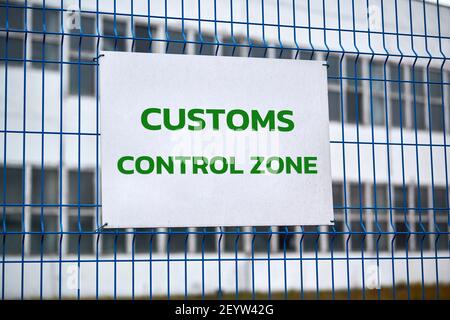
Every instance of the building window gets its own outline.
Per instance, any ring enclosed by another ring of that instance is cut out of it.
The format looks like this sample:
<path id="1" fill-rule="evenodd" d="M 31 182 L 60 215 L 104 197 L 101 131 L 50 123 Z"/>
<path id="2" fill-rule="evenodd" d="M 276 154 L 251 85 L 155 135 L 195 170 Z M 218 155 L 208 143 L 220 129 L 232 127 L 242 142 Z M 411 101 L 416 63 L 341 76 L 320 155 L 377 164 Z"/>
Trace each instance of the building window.
<path id="1" fill-rule="evenodd" d="M 448 213 L 448 197 L 447 192 L 445 187 L 435 187 L 434 190 L 434 207 L 436 216 L 442 216 L 446 217 Z"/>
<path id="2" fill-rule="evenodd" d="M 405 77 L 405 67 L 399 63 L 389 63 L 389 69 L 390 91 L 394 93 L 399 94 L 399 88 L 402 94 L 404 91 L 405 83 L 404 85 Z"/>
<path id="3" fill-rule="evenodd" d="M 448 219 L 449 209 L 448 205 L 449 201 L 447 191 L 445 187 L 434 187 L 434 210 L 436 225 L 433 231 L 440 232 L 438 239 L 437 237 L 436 248 L 438 250 L 449 250 L 449 233 L 448 235 L 449 228 Z"/>
<path id="4" fill-rule="evenodd" d="M 218 239 L 216 232 L 216 228 L 210 227 L 206 227 L 208 228 L 197 228 L 196 231 L 201 233 L 197 234 L 196 235 L 196 251 L 199 252 L 215 252 L 217 251 L 217 247 Z"/>
<path id="5" fill-rule="evenodd" d="M 181 31 L 172 30 L 168 30 L 167 32 L 166 30 L 166 35 L 167 39 L 165 52 L 169 54 L 185 54 L 186 48 L 186 42 L 185 37 Z"/>
<path id="6" fill-rule="evenodd" d="M 156 29 L 157 28 L 153 27 L 148 28 L 148 25 L 140 24 L 135 24 L 134 34 L 135 36 L 135 40 L 133 46 L 133 51 L 136 52 L 153 52 L 154 48 L 153 47 L 153 43 L 152 38 L 153 40 L 155 33 L 156 35 Z"/>
<path id="7" fill-rule="evenodd" d="M 60 32 L 60 12 L 58 8 L 40 7 L 33 7 L 32 12 L 32 27 L 33 31 L 39 32 L 58 33 Z"/>
<path id="8" fill-rule="evenodd" d="M 18 37 L 16 38 L 11 36 L 7 39 L 2 33 L 0 36 L 0 59 L 8 59 L 8 65 L 19 65 L 24 62 L 16 60 L 23 60 L 24 44 L 24 40 Z M 4 64 L 6 60 L 2 60 L 1 63 Z"/>
<path id="9" fill-rule="evenodd" d="M 78 30 L 77 28 L 70 30 L 71 32 L 69 43 L 70 43 L 71 55 L 76 55 L 79 50 L 82 55 L 86 54 L 92 54 L 95 52 L 96 42 L 96 21 L 94 15 L 82 15 L 80 19 L 80 27 Z"/>
<path id="10" fill-rule="evenodd" d="M 251 240 L 252 246 L 253 249 L 255 253 L 267 253 L 269 249 L 270 251 L 271 246 L 270 241 L 271 243 L 271 234 L 270 230 L 272 230 L 268 227 L 261 227 L 257 226 L 259 227 L 253 227 L 252 233 L 253 232 Z"/>
<path id="11" fill-rule="evenodd" d="M 53 212 L 49 210 L 44 209 L 41 217 L 37 212 L 33 212 L 31 216 L 31 231 L 39 233 L 41 234 L 32 234 L 30 237 L 30 253 L 36 255 L 41 254 L 45 254 L 54 255 L 58 253 L 59 243 L 59 235 L 56 233 L 59 232 L 59 226 L 58 215 Z"/>
<path id="12" fill-rule="evenodd" d="M 241 56 L 242 54 L 242 47 L 239 45 L 241 41 L 236 39 L 234 39 L 231 37 L 226 37 L 222 39 L 221 51 L 221 55 L 224 56 Z"/>
<path id="13" fill-rule="evenodd" d="M 102 253 L 104 254 L 125 253 L 127 248 L 126 247 L 127 234 L 122 232 L 126 229 L 106 229 L 101 232 Z"/>
<path id="14" fill-rule="evenodd" d="M 59 243 L 59 236 L 55 233 L 59 231 L 59 207 L 46 205 L 59 205 L 59 193 L 58 170 L 45 168 L 43 172 L 40 168 L 32 168 L 32 203 L 37 206 L 32 206 L 31 215 L 31 231 L 43 234 L 34 234 L 30 236 L 30 254 L 57 254 Z"/>
<path id="15" fill-rule="evenodd" d="M 439 233 L 440 231 L 439 237 L 437 240 L 436 249 L 439 250 L 443 250 L 447 252 L 448 252 L 450 246 L 450 242 L 449 233 L 450 229 L 448 223 L 444 220 L 446 219 L 440 219 L 436 222 Z"/>
<path id="16" fill-rule="evenodd" d="M 340 95 L 338 91 L 333 91 L 329 90 L 328 95 L 329 95 L 328 100 L 329 98 L 329 117 L 330 121 L 340 121 L 341 119 L 340 98 L 341 100 Z"/>
<path id="17" fill-rule="evenodd" d="M 362 124 L 363 120 L 363 96 L 359 89 L 358 88 L 359 93 L 357 95 L 355 91 L 351 90 L 353 89 L 348 89 L 347 92 L 347 98 L 346 119 L 348 123 L 352 123 L 353 124 L 357 122 L 357 119 L 359 124 Z"/>
<path id="18" fill-rule="evenodd" d="M 405 66 L 397 63 L 390 63 L 389 66 L 389 89 L 390 115 L 391 123 L 394 127 L 398 127 L 407 128 L 408 124 L 407 121 L 408 107 L 406 103 L 405 96 L 406 95 L 404 82 L 405 80 Z"/>
<path id="19" fill-rule="evenodd" d="M 58 204 L 59 194 L 58 170 L 52 169 L 44 168 L 44 172 L 39 168 L 33 168 L 32 173 L 32 204 Z"/>
<path id="20" fill-rule="evenodd" d="M 189 233 L 188 228 L 169 228 L 168 231 L 169 232 L 167 236 L 168 237 L 167 242 L 167 252 L 174 253 L 188 252 Z"/>
<path id="21" fill-rule="evenodd" d="M 47 62 L 45 64 L 45 68 L 51 70 L 58 70 L 59 66 L 61 52 L 60 51 L 60 36 L 51 33 L 60 33 L 60 13 L 59 11 L 46 8 L 41 8 L 35 7 L 32 11 L 32 30 L 38 33 L 31 33 L 32 45 L 32 59 L 33 61 L 32 66 L 36 68 L 42 68 L 42 61 Z"/>
<path id="22" fill-rule="evenodd" d="M 412 88 L 414 91 L 416 96 L 420 96 L 423 97 L 424 95 L 424 84 L 423 82 L 425 81 L 424 76 L 424 68 L 419 66 L 415 66 L 413 69 L 413 81 L 414 87 Z"/>
<path id="23" fill-rule="evenodd" d="M 406 110 L 405 105 L 406 107 L 405 101 L 402 97 L 401 101 L 398 97 L 395 97 L 390 99 L 391 113 L 391 122 L 394 127 L 398 127 L 402 126 L 402 128 L 406 128 L 406 114 L 405 112 Z"/>
<path id="24" fill-rule="evenodd" d="M 135 229 L 136 232 L 134 238 L 134 247 L 135 253 L 142 253 L 149 254 L 151 248 L 152 253 L 157 252 L 158 244 L 158 238 L 156 233 L 156 229 L 150 228 L 142 228 L 140 229 Z"/>
<path id="25" fill-rule="evenodd" d="M 60 54 L 60 47 L 59 43 L 55 42 L 50 42 L 49 37 L 46 37 L 45 43 L 41 40 L 36 40 L 37 37 L 34 37 L 32 44 L 32 59 L 33 61 L 32 66 L 35 68 L 42 68 L 42 60 L 45 64 L 45 68 L 51 70 L 59 70 Z"/>
<path id="26" fill-rule="evenodd" d="M 258 41 L 252 41 L 254 40 L 250 41 L 248 50 L 248 56 L 250 57 L 265 58 L 267 53 L 267 49 L 263 43 Z"/>
<path id="27" fill-rule="evenodd" d="M 444 127 L 444 120 L 443 107 L 441 102 L 434 102 L 430 104 L 431 120 L 431 127 L 432 131 L 443 131 Z"/>
<path id="28" fill-rule="evenodd" d="M 9 59 L 7 60 L 8 65 L 16 66 L 20 66 L 23 64 L 24 54 L 24 33 L 11 31 L 12 30 L 24 30 L 25 10 L 22 3 L 11 1 L 8 2 L 9 6 L 7 7 L 7 1 L 0 1 L 2 5 L 0 8 L 0 28 L 5 29 L 8 23 L 9 36 L 4 32 L 0 32 L 0 59 Z M 5 65 L 5 60 L 1 60 L 0 63 Z M 20 6 L 18 7 L 10 7 L 12 6 Z"/>
<path id="29" fill-rule="evenodd" d="M 384 93 L 384 87 L 385 83 L 384 76 L 384 65 L 380 62 L 374 61 L 371 66 L 372 78 L 371 84 L 372 88 L 372 96 L 370 97 L 371 107 L 371 114 L 374 125 L 385 125 L 385 108 L 384 104 L 385 100 Z"/>
<path id="30" fill-rule="evenodd" d="M 446 112 L 445 117 L 446 115 L 447 125 L 447 131 L 450 131 L 450 110 L 448 110 L 448 106 L 450 105 L 450 84 L 449 84 L 445 86 L 447 87 L 446 95 L 447 94 L 444 104 L 447 108 L 445 112 Z M 450 72 L 448 72 L 446 73 L 447 77 L 447 83 L 450 83 Z"/>
<path id="31" fill-rule="evenodd" d="M 215 55 L 217 46 L 213 43 L 217 43 L 216 42 L 215 36 L 202 34 L 201 38 L 199 34 L 197 34 L 196 37 L 195 54 L 200 55 Z"/>
<path id="32" fill-rule="evenodd" d="M 422 130 L 426 129 L 427 118 L 426 116 L 427 114 L 425 104 L 424 86 L 423 82 L 425 81 L 424 76 L 424 70 L 422 67 L 414 66 L 412 73 L 412 77 L 413 85 L 411 86 L 412 90 L 411 94 L 412 96 L 412 100 L 413 110 L 412 114 L 413 118 L 413 123 L 415 123 L 415 127 L 418 130 Z"/>
<path id="33" fill-rule="evenodd" d="M 14 29 L 23 30 L 24 28 L 25 9 L 23 8 L 24 4 L 14 1 L 8 1 L 2 0 L 0 3 L 1 4 L 0 11 L 0 28 L 5 29 L 8 21 L 9 29 Z"/>
<path id="34" fill-rule="evenodd" d="M 339 79 L 340 75 L 340 60 L 338 56 L 334 55 L 329 55 L 327 60 L 328 68 L 328 79 L 329 113 L 329 117 L 330 121 L 341 121 L 341 106 L 340 83 Z"/>
<path id="35" fill-rule="evenodd" d="M 301 60 L 314 60 L 316 58 L 314 54 L 314 51 L 309 49 L 302 49 L 299 51 L 298 58 Z"/>
<path id="36" fill-rule="evenodd" d="M 331 84 L 339 85 L 340 71 L 341 66 L 340 65 L 340 58 L 336 55 L 330 54 L 328 57 L 327 61 L 328 67 L 328 83 Z"/>
<path id="37" fill-rule="evenodd" d="M 385 125 L 385 101 L 383 97 L 375 96 L 377 97 L 373 97 L 372 103 L 373 115 L 373 124 L 376 125 L 380 126 L 381 125 Z"/>
<path id="38" fill-rule="evenodd" d="M 346 68 L 347 86 L 351 87 L 355 87 L 357 84 L 360 90 L 361 87 L 361 83 L 359 82 L 362 75 L 362 62 L 361 58 L 356 59 L 356 56 L 349 56 L 346 61 Z"/>
<path id="39" fill-rule="evenodd" d="M 23 176 L 23 168 L 0 167 L 0 195 L 1 203 L 10 204 L 23 204 L 24 200 L 22 196 L 23 192 L 22 180 Z M 13 209 L 13 207 L 6 207 L 7 210 Z M 3 184 L 6 180 L 6 185 Z M 19 209 L 22 210 L 22 208 Z"/>
<path id="40" fill-rule="evenodd" d="M 430 98 L 433 99 L 439 99 L 439 101 L 442 97 L 442 91 L 441 89 L 442 85 L 441 74 L 440 70 L 434 69 L 429 69 L 429 90 Z"/>
<path id="41" fill-rule="evenodd" d="M 94 254 L 94 236 L 90 233 L 95 230 L 94 223 L 94 219 L 93 215 L 85 215 L 83 211 L 83 215 L 80 215 L 80 217 L 73 213 L 68 217 L 68 231 L 72 233 L 67 236 L 68 240 L 68 253 L 71 254 Z M 86 231 L 89 234 L 85 234 Z"/>
<path id="42" fill-rule="evenodd" d="M 95 76 L 96 66 L 92 60 L 95 56 L 95 50 L 96 36 L 95 32 L 96 28 L 95 23 L 95 17 L 85 15 L 81 17 L 80 22 L 81 29 L 73 29 L 70 38 L 70 54 L 69 59 L 71 63 L 69 67 L 69 93 L 73 95 L 84 95 L 91 96 L 95 95 Z"/>
<path id="43" fill-rule="evenodd" d="M 430 238 L 428 234 L 426 234 L 429 230 L 429 212 L 427 209 L 429 206 L 429 198 L 428 194 L 429 188 L 420 186 L 420 188 L 415 187 L 414 192 L 414 204 L 416 209 L 414 213 L 414 230 L 416 233 L 413 237 L 414 246 L 417 251 L 428 250 L 430 247 Z"/>
<path id="44" fill-rule="evenodd" d="M 278 250 L 282 251 L 286 250 L 288 252 L 292 252 L 296 251 L 296 242 L 297 238 L 296 229 L 294 226 L 284 226 L 278 228 Z"/>
<path id="45" fill-rule="evenodd" d="M 316 252 L 320 251 L 320 240 L 319 227 L 315 226 L 304 226 L 300 228 L 302 228 L 302 232 L 300 240 L 303 251 L 304 252 Z"/>
<path id="46" fill-rule="evenodd" d="M 22 185 L 23 170 L 21 168 L 1 167 L 0 170 L 0 200 L 2 204 L 23 204 L 22 192 L 23 194 Z M 7 206 L 3 205 L 0 214 L 0 230 L 7 232 L 18 232 L 22 231 L 22 213 L 23 207 L 17 206 Z M 3 247 L 3 239 L 0 240 L 0 252 L 5 251 L 7 255 L 19 255 L 22 251 L 22 235 L 18 234 L 7 234 L 5 237 L 5 247 Z M 6 180 L 6 185 L 3 184 Z"/>
<path id="47" fill-rule="evenodd" d="M 1 253 L 5 250 L 6 255 L 17 255 L 21 254 L 22 250 L 22 237 L 20 234 L 16 234 L 6 234 L 5 238 L 5 243 L 3 243 L 3 239 L 1 239 L 0 244 L 0 251 Z M 22 232 L 22 221 L 20 212 L 11 212 L 11 210 L 7 210 L 8 213 L 0 215 L 0 221 L 3 231 L 3 225 L 6 224 L 5 232 Z"/>
<path id="48" fill-rule="evenodd" d="M 374 234 L 372 239 L 373 243 L 373 249 L 380 251 L 387 251 L 389 243 L 389 234 L 386 233 L 390 231 L 389 226 L 389 213 L 387 208 L 389 208 L 388 197 L 388 186 L 385 184 L 376 183 L 375 191 L 372 185 L 371 187 L 372 197 L 375 206 L 373 217 L 373 230 Z"/>
<path id="49" fill-rule="evenodd" d="M 137 253 L 147 253 L 147 255 L 150 251 L 150 247 L 152 252 L 157 252 L 158 246 L 158 238 L 156 233 L 156 229 L 148 228 L 143 228 L 141 229 L 136 229 L 136 232 L 134 238 L 134 252 Z"/>
<path id="50" fill-rule="evenodd" d="M 222 241 L 224 248 L 225 252 L 232 252 L 239 251 L 237 252 L 243 251 L 244 247 L 244 235 L 239 233 L 241 232 L 241 227 L 224 227 L 223 230 L 224 232 Z"/>
<path id="51" fill-rule="evenodd" d="M 396 250 L 404 250 L 408 248 L 408 237 L 407 233 L 409 232 L 407 224 L 408 224 L 408 191 L 406 187 L 404 188 L 401 186 L 397 186 L 393 188 L 394 204 L 393 202 L 394 210 L 394 217 L 395 231 L 396 233 L 394 243 Z"/>
<path id="52" fill-rule="evenodd" d="M 356 233 L 351 235 L 351 251 L 360 251 L 365 248 L 365 240 L 362 233 L 365 229 L 365 221 L 366 211 L 363 207 L 365 203 L 365 185 L 361 185 L 357 183 L 351 183 L 349 186 L 349 193 L 350 199 L 349 203 L 351 208 L 349 211 L 350 217 L 350 223 L 351 231 Z"/>
<path id="53" fill-rule="evenodd" d="M 362 124 L 364 119 L 363 114 L 363 102 L 362 87 L 360 79 L 362 74 L 362 60 L 355 57 L 351 57 L 346 60 L 346 75 L 347 79 L 346 84 L 346 121 L 349 123 L 357 123 Z"/>
<path id="54" fill-rule="evenodd" d="M 342 183 L 333 182 L 332 189 L 333 197 L 334 219 L 334 227 L 330 227 L 332 232 L 337 232 L 337 234 L 331 234 L 329 240 L 329 244 L 330 250 L 337 251 L 344 251 L 345 247 L 346 235 L 342 234 L 346 229 L 344 222 L 344 196 L 343 187 Z"/>
<path id="55" fill-rule="evenodd" d="M 289 48 L 276 48 L 275 51 L 275 58 L 280 59 L 292 59 L 293 57 L 293 53 L 294 51 Z"/>
<path id="56" fill-rule="evenodd" d="M 90 61 L 86 60 L 80 60 L 74 64 L 70 64 L 69 70 L 70 74 L 70 81 L 69 90 L 70 94 L 75 95 L 79 93 L 82 95 L 86 95 L 93 96 L 95 93 L 95 77 L 96 71 L 94 65 L 89 65 Z"/>
<path id="57" fill-rule="evenodd" d="M 94 172 L 90 171 L 84 171 L 70 170 L 69 173 L 69 203 L 74 204 L 94 204 L 95 202 L 94 198 L 95 194 L 94 189 Z"/>
<path id="58" fill-rule="evenodd" d="M 93 232 L 96 227 L 94 216 L 95 208 L 94 175 L 94 171 L 84 171 L 70 170 L 68 176 L 69 204 L 74 205 L 69 208 L 68 226 L 70 231 L 75 233 L 68 236 L 68 252 L 71 254 L 77 254 L 79 249 L 81 254 L 92 254 L 94 251 L 94 236 L 91 234 L 84 234 L 84 232 Z"/>
<path id="59" fill-rule="evenodd" d="M 102 49 L 106 51 L 127 51 L 127 40 L 125 39 L 126 35 L 126 22 L 107 18 L 103 20 L 103 30 L 102 45 Z"/>

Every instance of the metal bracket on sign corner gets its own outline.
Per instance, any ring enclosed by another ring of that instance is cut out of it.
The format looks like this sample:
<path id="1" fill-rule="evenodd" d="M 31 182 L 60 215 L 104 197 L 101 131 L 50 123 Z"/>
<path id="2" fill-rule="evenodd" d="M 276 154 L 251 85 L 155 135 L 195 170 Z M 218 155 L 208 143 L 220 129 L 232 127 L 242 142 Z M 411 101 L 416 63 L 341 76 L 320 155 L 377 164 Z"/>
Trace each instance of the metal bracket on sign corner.
<path id="1" fill-rule="evenodd" d="M 102 229 L 108 225 L 107 221 L 106 223 L 105 223 L 94 231 L 97 232 L 104 230 Z"/>
<path id="2" fill-rule="evenodd" d="M 327 69 L 331 66 L 327 63 L 323 63 L 322 66 L 326 66 L 327 68 Z"/>
<path id="3" fill-rule="evenodd" d="M 98 56 L 93 58 L 93 60 L 94 62 L 98 62 L 101 57 L 106 56 L 103 54 L 99 54 Z"/>

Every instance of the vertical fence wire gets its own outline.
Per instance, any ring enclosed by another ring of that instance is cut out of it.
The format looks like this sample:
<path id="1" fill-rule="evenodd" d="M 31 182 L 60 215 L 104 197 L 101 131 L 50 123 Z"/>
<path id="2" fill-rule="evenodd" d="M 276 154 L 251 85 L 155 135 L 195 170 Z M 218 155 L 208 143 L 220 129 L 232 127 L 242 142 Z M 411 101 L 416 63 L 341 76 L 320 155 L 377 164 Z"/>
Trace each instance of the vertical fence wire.
<path id="1" fill-rule="evenodd" d="M 19 1 L 1 0 L 0 5 L 0 70 L 3 74 L 2 103 L 1 220 L 1 298 L 94 298 L 237 299 L 247 298 L 322 299 L 379 299 L 448 298 L 450 283 L 449 202 L 447 140 L 449 132 L 450 70 L 446 62 L 450 46 L 450 30 L 445 23 L 450 17 L 450 7 L 421 0 L 364 0 L 342 0 L 313 2 L 309 0 L 244 0 L 116 1 L 106 4 L 99 1 Z M 176 54 L 192 54 L 277 59 L 323 60 L 328 66 L 330 113 L 330 144 L 333 167 L 335 226 L 289 226 L 197 228 L 118 229 L 106 232 L 101 223 L 101 188 L 99 70 L 102 50 Z"/>

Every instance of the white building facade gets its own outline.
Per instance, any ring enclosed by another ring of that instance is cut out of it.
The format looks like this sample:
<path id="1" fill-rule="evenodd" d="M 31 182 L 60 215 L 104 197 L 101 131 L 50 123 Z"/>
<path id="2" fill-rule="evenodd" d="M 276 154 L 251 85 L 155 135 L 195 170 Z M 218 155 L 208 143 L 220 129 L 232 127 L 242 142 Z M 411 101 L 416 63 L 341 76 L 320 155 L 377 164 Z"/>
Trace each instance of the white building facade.
<path id="1" fill-rule="evenodd" d="M 433 286 L 450 283 L 448 158 L 447 154 L 450 129 L 450 68 L 446 60 L 450 55 L 450 8 L 421 1 L 299 0 L 254 0 L 116 1 L 45 1 L 45 11 L 41 1 L 4 1 L 0 2 L 0 97 L 2 104 L 0 115 L 0 175 L 2 235 L 0 241 L 2 298 L 23 298 L 162 297 L 206 294 L 212 296 L 249 292 L 265 293 L 371 289 L 375 275 L 376 286 L 387 287 L 416 284 Z M 100 50 L 294 59 L 321 60 L 328 62 L 330 133 L 335 227 L 246 227 L 101 231 L 100 141 L 97 57 Z"/>

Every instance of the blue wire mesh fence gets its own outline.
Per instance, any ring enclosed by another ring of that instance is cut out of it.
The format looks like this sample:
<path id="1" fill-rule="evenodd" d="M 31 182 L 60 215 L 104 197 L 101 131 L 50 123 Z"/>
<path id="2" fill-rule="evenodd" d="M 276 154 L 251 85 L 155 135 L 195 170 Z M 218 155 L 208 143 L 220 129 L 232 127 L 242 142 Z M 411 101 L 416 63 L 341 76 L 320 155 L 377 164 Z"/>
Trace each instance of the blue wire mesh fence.
<path id="1" fill-rule="evenodd" d="M 447 61 L 450 49 L 450 7 L 433 2 L 409 0 L 280 0 L 80 1 L 2 1 L 0 5 L 1 143 L 0 194 L 1 209 L 0 266 L 2 299 L 21 298 L 214 298 L 373 299 L 450 298 L 449 202 L 447 145 L 450 123 L 450 70 Z M 98 58 L 100 50 L 249 57 L 275 59 L 324 60 L 328 65 L 328 84 L 335 226 L 296 226 L 105 230 L 101 228 L 100 143 L 98 84 Z"/>

